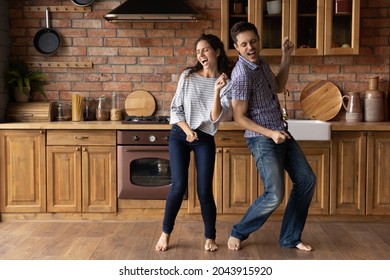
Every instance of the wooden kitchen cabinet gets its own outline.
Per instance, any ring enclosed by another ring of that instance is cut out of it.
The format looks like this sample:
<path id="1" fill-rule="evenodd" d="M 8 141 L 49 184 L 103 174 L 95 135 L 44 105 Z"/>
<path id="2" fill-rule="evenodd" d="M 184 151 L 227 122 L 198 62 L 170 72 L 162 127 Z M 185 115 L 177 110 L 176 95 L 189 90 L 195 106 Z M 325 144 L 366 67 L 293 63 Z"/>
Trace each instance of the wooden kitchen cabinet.
<path id="1" fill-rule="evenodd" d="M 220 131 L 215 135 L 216 149 L 215 167 L 214 171 L 213 190 L 214 198 L 217 209 L 217 213 L 244 213 L 257 196 L 257 171 L 252 157 L 246 146 L 242 131 Z M 189 213 L 200 213 L 200 206 L 197 198 L 196 185 L 196 173 L 192 158 L 192 165 L 190 164 L 189 194 L 188 209 Z"/>
<path id="2" fill-rule="evenodd" d="M 115 130 L 100 131 L 84 130 L 80 131 L 70 130 L 49 130 L 47 133 L 47 175 L 48 211 L 52 212 L 116 212 L 117 207 L 116 188 L 116 134 Z"/>
<path id="3" fill-rule="evenodd" d="M 0 193 L 1 211 L 9 213 L 16 212 L 46 212 L 46 180 L 45 157 L 45 130 L 0 130 L 0 147 L 1 151 L 0 166 Z"/>
<path id="4" fill-rule="evenodd" d="M 366 215 L 390 215 L 390 132 L 368 132 L 367 137 L 367 165 L 366 206 Z"/>
<path id="5" fill-rule="evenodd" d="M 330 182 L 329 178 L 330 166 L 330 141 L 301 141 L 299 143 L 306 157 L 308 162 L 316 176 L 316 188 L 309 209 L 309 214 L 321 215 L 325 215 L 329 214 L 329 200 Z M 275 210 L 274 214 L 283 214 L 287 205 L 290 193 L 293 186 L 292 182 L 287 173 L 285 175 L 286 185 L 285 196 L 280 206 Z M 264 186 L 259 178 L 258 193 L 260 194 L 264 192 Z"/>
<path id="6" fill-rule="evenodd" d="M 349 132 L 342 132 L 336 131 L 332 133 L 331 169 L 330 176 L 331 180 L 330 185 L 330 214 L 343 214 L 364 215 L 366 210 L 365 205 L 366 201 L 366 164 L 367 154 L 366 150 L 367 146 L 366 132 L 355 131 Z"/>
<path id="7" fill-rule="evenodd" d="M 266 0 L 253 0 L 243 1 L 243 6 L 247 5 L 247 13 L 237 14 L 233 11 L 234 4 L 234 0 L 229 0 L 225 1 L 221 1 L 221 38 L 225 45 L 228 56 L 237 56 L 238 52 L 234 49 L 233 42 L 230 37 L 230 28 L 237 22 L 241 20 L 246 20 L 253 23 L 257 26 L 260 37 L 260 54 L 264 56 L 281 56 L 281 44 L 284 37 L 288 36 L 295 46 L 293 55 L 298 56 L 333 55 L 350 55 L 359 53 L 359 34 L 360 0 L 353 0 L 352 11 L 345 13 L 335 13 L 335 7 L 334 0 L 282 0 L 282 9 L 280 14 L 272 15 L 268 14 L 266 6 Z"/>

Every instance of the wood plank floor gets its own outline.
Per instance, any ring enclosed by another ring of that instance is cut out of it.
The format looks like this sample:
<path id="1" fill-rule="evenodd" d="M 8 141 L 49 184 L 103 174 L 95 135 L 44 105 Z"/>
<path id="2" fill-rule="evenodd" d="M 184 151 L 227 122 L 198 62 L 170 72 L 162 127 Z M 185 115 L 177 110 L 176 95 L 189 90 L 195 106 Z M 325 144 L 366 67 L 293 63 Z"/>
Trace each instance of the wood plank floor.
<path id="1" fill-rule="evenodd" d="M 279 247 L 278 240 L 280 222 L 274 221 L 269 221 L 242 244 L 243 248 L 239 251 L 231 251 L 227 249 L 226 243 L 233 222 L 223 221 L 217 221 L 217 229 L 219 250 L 215 252 L 204 252 L 203 225 L 198 221 L 178 221 L 171 238 L 170 250 L 163 252 L 156 252 L 154 246 L 159 237 L 161 230 L 161 222 L 153 221 L 148 222 L 135 221 L 8 221 L 0 223 L 0 259 L 9 260 L 122 260 L 130 259 L 137 260 L 154 260 L 158 259 L 173 260 L 251 260 L 255 259 L 278 260 L 390 260 L 390 222 L 307 222 L 303 236 L 303 240 L 316 248 L 313 252 L 302 252 L 296 249 L 284 249 Z"/>

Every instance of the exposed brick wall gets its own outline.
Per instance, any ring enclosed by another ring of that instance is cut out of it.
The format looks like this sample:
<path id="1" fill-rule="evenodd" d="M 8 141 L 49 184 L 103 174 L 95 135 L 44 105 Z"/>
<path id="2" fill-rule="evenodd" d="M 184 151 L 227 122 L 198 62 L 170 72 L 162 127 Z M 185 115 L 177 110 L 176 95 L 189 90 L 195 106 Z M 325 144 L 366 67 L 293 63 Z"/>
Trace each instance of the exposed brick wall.
<path id="1" fill-rule="evenodd" d="M 12 44 L 12 57 L 21 57 L 29 61 L 92 61 L 94 66 L 90 69 L 62 68 L 41 68 L 48 75 L 52 83 L 46 87 L 50 100 L 70 100 L 73 92 L 81 93 L 85 96 L 97 97 L 103 94 L 109 95 L 114 91 L 121 93 L 123 101 L 128 94 L 135 90 L 146 90 L 152 93 L 157 102 L 157 114 L 164 115 L 169 113 L 170 102 L 175 91 L 178 78 L 183 68 L 194 63 L 194 42 L 202 32 L 220 35 L 220 0 L 189 0 L 188 2 L 207 15 L 208 19 L 193 23 L 157 23 L 149 22 L 127 23 L 110 23 L 103 19 L 103 15 L 119 5 L 124 0 L 95 0 L 90 13 L 73 13 L 51 12 L 51 27 L 60 33 L 62 38 L 61 48 L 55 55 L 46 57 L 37 52 L 33 45 L 33 38 L 40 28 L 45 26 L 44 12 L 23 12 L 23 6 L 73 6 L 70 0 L 9 0 Z M 380 76 L 380 90 L 389 91 L 390 53 L 390 0 L 361 0 L 360 54 L 356 56 L 294 57 L 287 87 L 291 93 L 288 103 L 289 115 L 293 118 L 304 118 L 299 102 L 300 92 L 309 82 L 318 79 L 330 80 L 338 86 L 343 93 L 354 90 L 364 92 L 368 86 L 367 78 L 375 74 Z M 269 57 L 272 67 L 277 69 L 280 58 Z"/>

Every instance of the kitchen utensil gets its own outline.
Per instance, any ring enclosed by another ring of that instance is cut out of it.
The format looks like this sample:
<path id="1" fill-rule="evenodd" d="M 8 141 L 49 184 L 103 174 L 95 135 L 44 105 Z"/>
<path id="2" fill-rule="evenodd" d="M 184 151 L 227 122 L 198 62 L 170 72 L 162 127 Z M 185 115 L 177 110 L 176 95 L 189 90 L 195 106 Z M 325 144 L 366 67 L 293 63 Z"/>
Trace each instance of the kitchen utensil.
<path id="1" fill-rule="evenodd" d="M 61 42 L 61 38 L 59 34 L 53 29 L 50 28 L 49 21 L 49 14 L 50 10 L 48 6 L 45 11 L 46 17 L 46 28 L 44 28 L 37 32 L 34 38 L 34 46 L 38 52 L 42 53 L 43 54 L 50 55 L 56 52 L 60 46 Z"/>
<path id="2" fill-rule="evenodd" d="M 125 109 L 126 113 L 130 116 L 150 116 L 154 113 L 156 104 L 155 103 L 154 97 L 148 92 L 143 90 L 138 90 L 131 93 L 127 97 L 125 101 Z"/>
<path id="3" fill-rule="evenodd" d="M 340 110 L 342 105 L 342 96 L 340 91 L 336 85 L 331 82 L 323 80 L 317 80 L 308 84 L 303 90 L 300 97 L 300 103 L 305 115 L 310 118 L 324 121 L 328 121 L 336 116 Z"/>
<path id="4" fill-rule="evenodd" d="M 77 5 L 78 6 L 87 6 L 91 5 L 94 1 L 95 0 L 71 0 L 73 4 Z"/>
<path id="5" fill-rule="evenodd" d="M 343 101 L 343 106 L 345 109 L 347 113 L 361 113 L 360 97 L 360 93 L 355 91 L 356 92 L 349 92 L 349 94 L 342 97 Z M 345 105 L 345 101 L 347 101 L 347 105 Z"/>

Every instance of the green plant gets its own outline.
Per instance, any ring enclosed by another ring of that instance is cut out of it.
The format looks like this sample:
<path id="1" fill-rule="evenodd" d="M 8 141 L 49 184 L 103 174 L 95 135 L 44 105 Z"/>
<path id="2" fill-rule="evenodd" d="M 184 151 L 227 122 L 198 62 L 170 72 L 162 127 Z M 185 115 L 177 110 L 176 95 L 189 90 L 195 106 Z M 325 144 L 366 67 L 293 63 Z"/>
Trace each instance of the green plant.
<path id="1" fill-rule="evenodd" d="M 19 92 L 23 92 L 31 98 L 31 92 L 39 92 L 41 96 L 47 99 L 46 92 L 45 94 L 44 87 L 45 85 L 49 84 L 45 76 L 42 72 L 38 71 L 33 71 L 29 69 L 28 65 L 25 61 L 21 60 L 15 60 L 10 62 L 9 68 L 4 74 L 5 87 L 18 87 Z M 23 88 L 27 88 L 29 91 L 23 91 Z"/>

